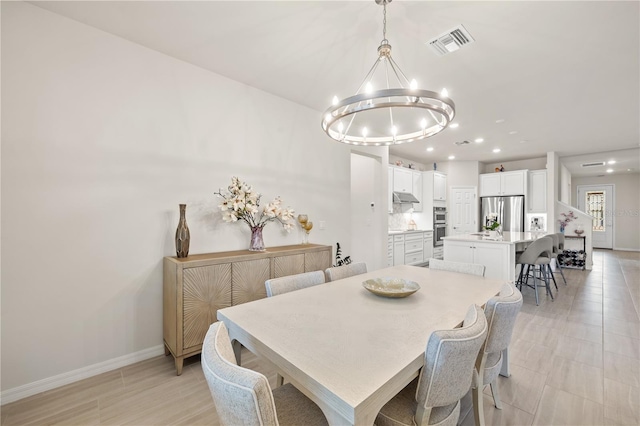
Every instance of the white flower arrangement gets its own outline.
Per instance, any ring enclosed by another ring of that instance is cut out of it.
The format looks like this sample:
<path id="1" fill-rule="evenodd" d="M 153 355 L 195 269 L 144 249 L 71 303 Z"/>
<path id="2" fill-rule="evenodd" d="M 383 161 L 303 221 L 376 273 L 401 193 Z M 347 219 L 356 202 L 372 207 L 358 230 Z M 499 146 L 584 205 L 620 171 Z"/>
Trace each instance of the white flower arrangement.
<path id="1" fill-rule="evenodd" d="M 282 224 L 284 229 L 288 232 L 293 228 L 294 209 L 288 208 L 283 208 L 281 197 L 277 197 L 262 208 L 260 206 L 261 195 L 253 190 L 251 186 L 234 176 L 231 185 L 224 192 L 222 188 L 215 194 L 224 199 L 219 206 L 224 221 L 229 223 L 241 220 L 247 223 L 252 229 L 257 228 L 262 228 L 269 222 L 277 220 Z"/>

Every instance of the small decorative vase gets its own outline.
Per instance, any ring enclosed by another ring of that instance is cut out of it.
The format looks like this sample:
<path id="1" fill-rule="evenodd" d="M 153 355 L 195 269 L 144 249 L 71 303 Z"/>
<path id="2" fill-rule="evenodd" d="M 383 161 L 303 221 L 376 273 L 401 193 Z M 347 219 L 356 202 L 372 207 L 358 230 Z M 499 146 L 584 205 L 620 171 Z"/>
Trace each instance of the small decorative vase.
<path id="1" fill-rule="evenodd" d="M 190 241 L 190 232 L 186 222 L 186 204 L 180 204 L 180 217 L 178 226 L 176 232 L 175 240 L 176 248 L 176 253 L 178 258 L 183 258 L 188 256 Z"/>
<path id="2" fill-rule="evenodd" d="M 565 227 L 561 225 L 560 226 L 560 231 L 563 235 L 565 231 Z"/>
<path id="3" fill-rule="evenodd" d="M 263 226 L 255 226 L 251 228 L 251 238 L 249 250 L 252 251 L 265 251 L 262 233 L 263 229 Z"/>

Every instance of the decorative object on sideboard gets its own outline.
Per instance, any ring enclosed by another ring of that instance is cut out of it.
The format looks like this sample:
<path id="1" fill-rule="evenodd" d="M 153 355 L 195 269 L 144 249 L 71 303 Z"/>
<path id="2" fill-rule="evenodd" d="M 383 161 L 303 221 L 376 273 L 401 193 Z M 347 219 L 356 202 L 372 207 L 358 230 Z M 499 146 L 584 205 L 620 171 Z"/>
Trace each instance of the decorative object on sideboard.
<path id="1" fill-rule="evenodd" d="M 300 224 L 303 231 L 304 231 L 303 235 L 302 244 L 308 244 L 309 242 L 309 234 L 311 230 L 313 227 L 313 222 L 312 222 L 308 220 L 308 216 L 305 214 L 300 214 L 297 219 Z"/>
<path id="2" fill-rule="evenodd" d="M 386 6 L 392 0 L 374 0 L 377 4 L 383 6 L 382 40 L 378 48 L 375 61 L 354 95 L 349 96 L 340 100 L 337 96 L 333 97 L 332 104 L 323 114 L 320 125 L 327 135 L 336 141 L 348 144 L 371 146 L 390 145 L 416 141 L 436 135 L 448 127 L 455 115 L 455 105 L 444 88 L 440 93 L 419 88 L 416 79 L 409 80 L 392 57 L 390 44 L 386 37 Z M 375 73 L 381 64 L 381 72 Z"/>
<path id="3" fill-rule="evenodd" d="M 186 204 L 179 204 L 180 213 L 180 217 L 178 226 L 176 232 L 175 238 L 176 250 L 176 254 L 178 258 L 184 258 L 188 256 L 190 241 L 190 232 L 186 222 Z"/>
<path id="4" fill-rule="evenodd" d="M 336 245 L 336 252 L 335 259 L 336 263 L 332 267 L 337 267 L 347 265 L 351 263 L 352 261 L 349 255 L 344 258 L 345 259 L 341 258 L 341 248 L 339 242 L 337 242 Z"/>
<path id="5" fill-rule="evenodd" d="M 581 236 L 584 232 L 584 230 L 583 225 L 579 224 L 577 226 L 576 224 L 576 229 L 574 231 L 576 235 Z"/>
<path id="6" fill-rule="evenodd" d="M 235 222 L 242 219 L 251 229 L 250 251 L 265 251 L 262 233 L 264 227 L 271 221 L 279 221 L 288 233 L 293 227 L 292 221 L 294 217 L 294 210 L 290 208 L 282 208 L 282 199 L 278 196 L 264 207 L 260 207 L 261 194 L 254 191 L 251 186 L 234 176 L 231 184 L 225 192 L 222 188 L 215 194 L 224 200 L 219 206 L 224 222 Z"/>
<path id="7" fill-rule="evenodd" d="M 569 211 L 568 213 L 562 213 L 559 215 L 563 216 L 563 219 L 558 219 L 558 220 L 560 227 L 560 233 L 564 233 L 566 227 L 568 223 L 569 223 L 575 219 L 577 219 L 577 217 L 575 216 L 573 211 Z"/>

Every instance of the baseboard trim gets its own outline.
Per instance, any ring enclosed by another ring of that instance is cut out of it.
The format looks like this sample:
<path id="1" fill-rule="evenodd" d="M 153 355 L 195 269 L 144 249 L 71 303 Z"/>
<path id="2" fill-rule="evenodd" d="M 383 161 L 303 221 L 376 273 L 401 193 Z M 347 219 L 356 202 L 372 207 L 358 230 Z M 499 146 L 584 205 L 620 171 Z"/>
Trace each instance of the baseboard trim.
<path id="1" fill-rule="evenodd" d="M 158 345 L 141 351 L 115 358 L 55 376 L 30 383 L 11 389 L 9 389 L 0 393 L 0 405 L 4 405 L 27 397 L 94 376 L 158 356 L 164 354 L 164 345 Z"/>
<path id="2" fill-rule="evenodd" d="M 634 248 L 626 248 L 614 247 L 613 251 L 614 250 L 620 251 L 635 252 L 640 252 L 640 249 Z"/>

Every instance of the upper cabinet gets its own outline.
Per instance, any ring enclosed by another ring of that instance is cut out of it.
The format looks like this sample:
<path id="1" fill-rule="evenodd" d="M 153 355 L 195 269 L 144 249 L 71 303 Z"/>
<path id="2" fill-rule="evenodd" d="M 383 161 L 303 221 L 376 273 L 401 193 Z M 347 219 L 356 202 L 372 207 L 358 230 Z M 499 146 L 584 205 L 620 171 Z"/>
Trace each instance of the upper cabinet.
<path id="1" fill-rule="evenodd" d="M 528 212 L 533 213 L 547 213 L 547 203 L 546 199 L 547 191 L 547 170 L 536 170 L 529 173 L 527 199 L 528 207 Z"/>
<path id="2" fill-rule="evenodd" d="M 430 199 L 436 201 L 446 201 L 447 185 L 447 176 L 442 173 L 434 171 L 428 171 L 423 174 L 424 189 L 424 193 L 425 199 Z"/>
<path id="3" fill-rule="evenodd" d="M 412 171 L 412 194 L 421 202 L 413 204 L 414 212 L 423 212 L 423 183 L 422 172 L 416 171 Z"/>
<path id="4" fill-rule="evenodd" d="M 522 170 L 518 171 L 483 174 L 480 175 L 480 197 L 489 196 L 524 195 L 526 192 L 527 170 Z"/>
<path id="5" fill-rule="evenodd" d="M 412 193 L 413 179 L 412 170 L 404 168 L 399 168 L 393 167 L 393 191 L 395 192 Z"/>

